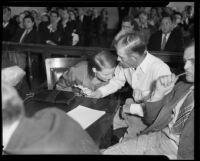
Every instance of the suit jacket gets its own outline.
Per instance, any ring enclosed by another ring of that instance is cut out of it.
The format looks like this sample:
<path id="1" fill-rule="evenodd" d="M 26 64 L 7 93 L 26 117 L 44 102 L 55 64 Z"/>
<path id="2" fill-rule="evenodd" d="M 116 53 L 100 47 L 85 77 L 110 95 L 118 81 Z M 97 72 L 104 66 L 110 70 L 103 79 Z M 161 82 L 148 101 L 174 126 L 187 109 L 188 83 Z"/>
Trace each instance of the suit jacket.
<path id="1" fill-rule="evenodd" d="M 15 33 L 17 29 L 17 25 L 13 22 L 11 20 L 5 28 L 3 26 L 3 32 L 2 30 L 3 36 L 2 40 L 5 41 L 10 41 L 15 34 Z"/>
<path id="2" fill-rule="evenodd" d="M 47 108 L 36 113 L 33 117 L 29 118 L 23 118 L 15 131 L 12 136 L 5 150 L 9 154 L 100 154 L 98 148 L 95 144 L 91 137 L 87 133 L 87 132 L 83 130 L 79 124 L 70 117 L 60 110 L 55 108 Z"/>
<path id="3" fill-rule="evenodd" d="M 183 36 L 182 32 L 181 32 L 178 30 L 173 30 L 170 35 L 165 46 L 164 51 L 175 52 L 183 52 L 184 44 Z M 162 31 L 157 31 L 157 32 L 151 35 L 148 43 L 147 48 L 150 51 L 160 51 L 161 49 L 162 35 Z"/>
<path id="4" fill-rule="evenodd" d="M 36 43 L 40 43 L 38 32 L 36 30 L 32 29 L 25 37 L 22 42 L 23 43 L 31 43 L 35 44 Z M 11 41 L 15 42 L 19 42 L 21 37 L 23 34 L 25 30 L 26 29 L 18 29 L 15 34 L 15 35 L 12 39 Z"/>
<path id="5" fill-rule="evenodd" d="M 73 36 L 72 38 L 72 33 L 77 33 L 77 31 L 76 22 L 74 21 L 69 21 L 66 23 L 66 27 L 64 28 L 63 29 L 62 21 L 59 21 L 58 25 L 59 25 L 61 29 L 60 40 L 59 44 L 62 45 L 72 46 Z"/>
<path id="6" fill-rule="evenodd" d="M 181 82 L 177 83 L 173 90 L 168 94 L 161 100 L 157 102 L 149 102 L 145 103 L 144 112 L 144 122 L 149 125 L 148 127 L 141 132 L 141 134 L 146 134 L 150 132 L 159 131 L 163 129 L 168 125 L 171 120 L 171 117 L 172 111 L 175 107 L 178 102 L 183 98 L 188 91 L 191 86 L 191 84 L 183 83 L 184 82 Z M 194 158 L 194 111 L 192 111 L 187 121 L 180 137 L 178 149 L 178 158 L 190 159 Z"/>
<path id="7" fill-rule="evenodd" d="M 48 26 L 51 24 L 48 22 L 42 22 L 42 23 L 39 27 L 39 31 L 41 42 L 42 44 L 46 44 L 47 39 L 48 40 L 52 40 L 51 41 L 57 44 L 59 44 L 61 32 L 61 26 L 59 25 L 57 25 L 57 30 L 53 32 L 50 32 L 50 29 L 49 31 Z"/>
<path id="8" fill-rule="evenodd" d="M 86 87 L 92 90 L 95 90 L 101 86 L 105 85 L 109 82 L 103 82 L 99 81 L 99 83 L 95 84 L 92 81 L 93 77 L 89 75 L 88 70 L 88 62 L 86 61 L 82 61 L 78 63 L 65 72 L 63 74 L 60 78 L 56 84 L 60 91 L 61 90 L 70 89 L 68 88 L 73 86 L 68 86 L 69 82 L 71 84 L 75 83 L 84 87 Z"/>

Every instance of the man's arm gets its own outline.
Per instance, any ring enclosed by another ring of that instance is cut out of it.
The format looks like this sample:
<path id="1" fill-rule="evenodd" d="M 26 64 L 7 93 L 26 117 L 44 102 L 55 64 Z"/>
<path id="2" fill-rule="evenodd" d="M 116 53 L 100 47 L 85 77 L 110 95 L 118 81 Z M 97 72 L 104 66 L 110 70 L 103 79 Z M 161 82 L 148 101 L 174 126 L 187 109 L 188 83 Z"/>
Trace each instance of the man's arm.
<path id="1" fill-rule="evenodd" d="M 99 88 L 89 96 L 87 97 L 95 98 L 99 98 L 107 96 L 115 92 L 121 88 L 122 87 L 123 87 L 126 81 L 126 79 L 124 73 L 124 69 L 118 65 L 115 70 L 115 76 L 110 80 L 108 84 Z"/>

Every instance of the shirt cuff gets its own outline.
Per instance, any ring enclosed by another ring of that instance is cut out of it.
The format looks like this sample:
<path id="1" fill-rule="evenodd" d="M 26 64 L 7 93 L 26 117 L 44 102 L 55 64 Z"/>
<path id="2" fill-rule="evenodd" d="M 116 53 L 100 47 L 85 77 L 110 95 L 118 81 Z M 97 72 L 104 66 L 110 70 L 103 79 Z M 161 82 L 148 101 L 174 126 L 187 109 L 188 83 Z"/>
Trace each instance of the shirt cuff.
<path id="1" fill-rule="evenodd" d="M 131 104 L 130 108 L 130 112 L 131 114 L 135 114 L 142 117 L 144 116 L 143 109 L 141 105 L 139 104 Z"/>

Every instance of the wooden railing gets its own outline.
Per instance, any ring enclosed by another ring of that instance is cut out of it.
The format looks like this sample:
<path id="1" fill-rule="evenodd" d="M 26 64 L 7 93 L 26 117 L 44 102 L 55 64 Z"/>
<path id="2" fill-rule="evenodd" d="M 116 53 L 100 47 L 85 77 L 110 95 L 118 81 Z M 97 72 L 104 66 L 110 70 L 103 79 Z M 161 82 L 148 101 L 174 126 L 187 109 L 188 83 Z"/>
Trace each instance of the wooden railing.
<path id="1" fill-rule="evenodd" d="M 102 50 L 108 50 L 111 52 L 116 54 L 116 53 L 115 49 L 104 48 L 96 47 L 82 47 L 62 46 L 54 46 L 50 45 L 34 44 L 22 44 L 11 42 L 2 42 L 2 50 L 5 51 L 19 51 L 27 54 L 28 58 L 28 62 L 29 72 L 30 73 L 29 76 L 30 81 L 32 81 L 33 78 L 32 73 L 32 66 L 31 53 L 37 54 L 41 54 L 44 60 L 45 59 L 51 57 L 52 57 L 52 55 L 56 56 L 60 56 L 62 55 L 66 57 L 86 57 L 86 58 L 91 56 Z M 164 62 L 172 64 L 178 64 L 182 63 L 182 61 L 183 53 L 169 52 L 151 51 L 149 52 L 163 60 Z"/>

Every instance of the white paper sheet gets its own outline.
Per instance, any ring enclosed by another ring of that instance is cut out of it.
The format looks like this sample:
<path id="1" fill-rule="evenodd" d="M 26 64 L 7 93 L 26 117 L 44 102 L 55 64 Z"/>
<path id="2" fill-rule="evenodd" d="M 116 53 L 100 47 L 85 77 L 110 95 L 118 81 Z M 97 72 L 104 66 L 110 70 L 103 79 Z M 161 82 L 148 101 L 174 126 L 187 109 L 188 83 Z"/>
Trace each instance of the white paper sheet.
<path id="1" fill-rule="evenodd" d="M 105 114 L 105 111 L 93 110 L 95 109 L 88 108 L 84 106 L 80 105 L 78 106 L 72 110 L 67 113 L 70 116 L 75 120 L 81 125 L 83 129 L 85 129 L 91 125 L 93 123 Z"/>

